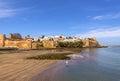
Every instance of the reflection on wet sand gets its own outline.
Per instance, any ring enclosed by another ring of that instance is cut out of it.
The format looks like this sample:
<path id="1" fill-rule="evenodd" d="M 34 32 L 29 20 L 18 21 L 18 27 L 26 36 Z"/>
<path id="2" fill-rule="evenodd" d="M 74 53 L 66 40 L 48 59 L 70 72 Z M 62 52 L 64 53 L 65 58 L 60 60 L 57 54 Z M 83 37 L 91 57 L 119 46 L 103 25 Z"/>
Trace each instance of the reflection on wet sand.
<path id="1" fill-rule="evenodd" d="M 71 60 L 67 60 L 61 61 L 57 64 L 53 66 L 42 72 L 36 76 L 35 76 L 30 80 L 33 81 L 57 81 L 57 79 L 59 79 L 59 81 L 60 81 L 60 80 L 59 76 L 58 78 L 61 69 L 61 71 L 65 70 L 65 72 L 68 71 L 69 68 L 70 71 L 71 65 L 73 65 L 79 63 L 85 62 L 90 60 L 95 61 L 96 61 L 97 56 L 96 51 L 97 53 L 97 49 L 83 49 L 82 52 L 69 55 L 67 55 L 71 57 Z M 63 69 L 65 68 L 68 68 L 67 70 Z M 57 78 L 55 78 L 56 76 Z"/>
<path id="2" fill-rule="evenodd" d="M 66 60 L 62 61 L 43 72 L 33 77 L 31 81 L 120 81 L 119 74 L 120 76 L 120 68 L 119 70 L 120 65 L 118 61 L 120 61 L 120 59 L 116 59 L 118 60 L 115 59 L 120 57 L 120 53 L 119 49 L 118 51 L 114 53 L 115 52 L 108 52 L 111 50 L 117 50 L 115 49 L 111 49 L 113 48 L 107 49 L 109 48 L 105 49 L 90 48 L 92 49 L 85 48 L 87 49 L 83 49 L 82 52 L 75 54 L 70 55 L 71 59 L 72 58 L 71 60 L 67 60 L 66 62 Z M 111 58 L 110 53 L 112 53 L 112 57 Z M 117 68 L 119 69 L 116 69 Z"/>
<path id="3" fill-rule="evenodd" d="M 5 50 L 4 51 L 0 50 L 0 81 L 29 81 L 29 79 L 41 71 L 42 71 L 48 67 L 58 62 L 57 60 L 29 60 L 25 58 L 39 55 L 47 54 L 62 53 L 68 52 L 69 51 L 62 50 L 58 51 L 60 50 L 22 50 L 24 51 L 20 50 L 13 50 L 9 51 Z"/>

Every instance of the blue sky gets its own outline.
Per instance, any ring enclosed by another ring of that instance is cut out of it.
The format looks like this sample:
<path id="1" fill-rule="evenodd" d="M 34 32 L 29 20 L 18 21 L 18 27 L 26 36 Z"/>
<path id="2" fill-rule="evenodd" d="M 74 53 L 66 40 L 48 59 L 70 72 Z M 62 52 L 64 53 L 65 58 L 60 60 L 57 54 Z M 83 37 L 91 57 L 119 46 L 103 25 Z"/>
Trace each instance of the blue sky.
<path id="1" fill-rule="evenodd" d="M 68 35 L 72 35 L 84 37 L 95 37 L 103 44 L 109 44 L 107 45 L 114 44 L 120 44 L 120 0 L 0 0 L 0 33 L 2 34 L 6 34 L 19 32 L 20 33 L 24 36 L 29 34 L 29 35 L 33 36 L 50 35 L 61 35 L 59 34 Z"/>

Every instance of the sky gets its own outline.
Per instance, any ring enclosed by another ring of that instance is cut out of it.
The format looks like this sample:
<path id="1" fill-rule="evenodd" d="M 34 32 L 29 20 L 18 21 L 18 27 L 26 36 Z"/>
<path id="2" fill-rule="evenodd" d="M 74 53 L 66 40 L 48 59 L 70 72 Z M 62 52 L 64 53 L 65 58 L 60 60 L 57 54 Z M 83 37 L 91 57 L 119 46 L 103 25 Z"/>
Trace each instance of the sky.
<path id="1" fill-rule="evenodd" d="M 96 37 L 101 44 L 110 45 L 115 45 L 120 44 L 120 0 L 0 0 L 0 34 L 6 34 L 8 35 L 10 33 L 21 33 L 22 36 L 30 35 L 33 36 L 39 36 L 46 35 L 44 36 L 53 35 L 60 35 L 71 36 L 90 37 Z"/>

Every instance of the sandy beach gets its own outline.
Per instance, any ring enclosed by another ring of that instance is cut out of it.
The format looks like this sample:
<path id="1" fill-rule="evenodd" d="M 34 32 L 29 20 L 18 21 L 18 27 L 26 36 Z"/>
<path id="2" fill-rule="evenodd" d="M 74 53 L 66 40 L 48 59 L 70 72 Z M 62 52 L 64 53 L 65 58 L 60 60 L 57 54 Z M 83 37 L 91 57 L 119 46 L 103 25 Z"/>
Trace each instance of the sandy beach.
<path id="1" fill-rule="evenodd" d="M 38 55 L 52 53 L 56 53 L 60 51 L 52 50 L 29 50 L 31 51 L 26 51 L 11 53 L 0 54 L 0 81 L 30 81 L 31 78 L 38 73 L 41 73 L 39 72 L 43 71 L 50 66 L 58 62 L 57 60 L 29 60 L 25 58 L 27 57 L 34 56 Z"/>

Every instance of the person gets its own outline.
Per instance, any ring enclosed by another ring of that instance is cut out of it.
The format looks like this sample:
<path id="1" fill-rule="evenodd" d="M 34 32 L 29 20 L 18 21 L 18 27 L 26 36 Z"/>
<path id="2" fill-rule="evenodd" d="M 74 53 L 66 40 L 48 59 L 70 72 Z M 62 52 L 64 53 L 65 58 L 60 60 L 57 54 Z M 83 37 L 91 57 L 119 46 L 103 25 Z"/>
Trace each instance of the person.
<path id="1" fill-rule="evenodd" d="M 65 63 L 68 68 L 68 61 L 66 59 Z"/>

